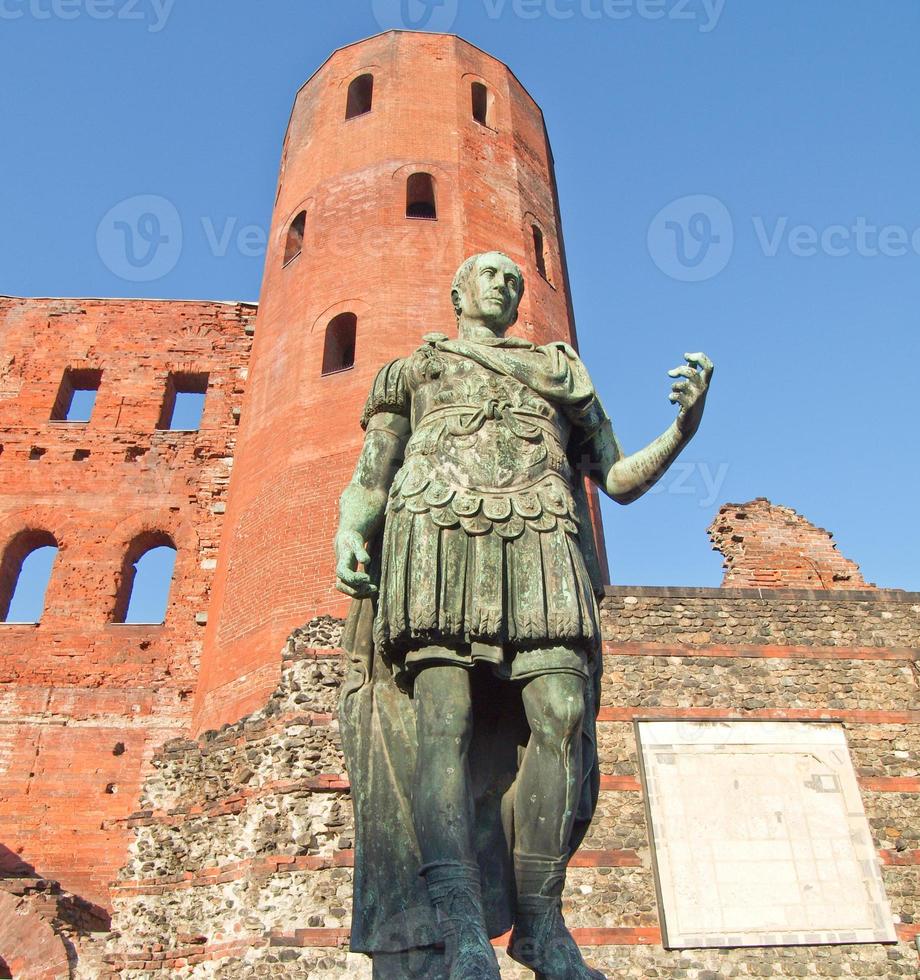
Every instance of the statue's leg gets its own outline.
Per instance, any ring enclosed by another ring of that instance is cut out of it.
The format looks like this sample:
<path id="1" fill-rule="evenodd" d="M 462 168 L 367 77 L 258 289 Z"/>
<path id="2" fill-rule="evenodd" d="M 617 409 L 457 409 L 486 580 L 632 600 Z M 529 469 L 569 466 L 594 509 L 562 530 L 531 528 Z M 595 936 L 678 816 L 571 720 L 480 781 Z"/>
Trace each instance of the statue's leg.
<path id="1" fill-rule="evenodd" d="M 413 815 L 423 863 L 422 870 L 443 933 L 445 966 L 450 980 L 501 980 L 497 962 L 485 927 L 479 870 L 472 841 L 473 806 L 468 756 L 473 724 L 469 669 L 453 665 L 432 665 L 420 671 L 414 686 L 418 743 L 418 756 L 413 801 Z"/>
<path id="2" fill-rule="evenodd" d="M 531 733 L 517 778 L 515 817 L 515 837 L 518 849 L 525 853 L 566 856 L 580 788 L 581 728 L 584 711 L 584 681 L 574 674 L 556 673 L 534 677 L 523 689 L 523 703 Z"/>
<path id="3" fill-rule="evenodd" d="M 528 682 L 523 691 L 523 702 L 531 733 L 518 775 L 514 815 L 515 837 L 514 863 L 518 896 L 514 930 L 508 952 L 515 959 L 534 970 L 540 980 L 604 980 L 603 975 L 586 965 L 561 916 L 561 899 L 569 856 L 569 842 L 580 791 L 581 769 L 581 729 L 584 711 L 584 680 L 574 674 L 558 673 L 539 676 Z"/>
<path id="4" fill-rule="evenodd" d="M 472 728 L 472 713 L 469 670 L 463 666 L 435 665 L 423 669 L 416 678 L 414 687 L 418 738 L 418 752 L 413 804 L 415 826 L 424 864 L 439 861 L 473 862 L 472 823 L 473 819 L 468 757 Z"/>

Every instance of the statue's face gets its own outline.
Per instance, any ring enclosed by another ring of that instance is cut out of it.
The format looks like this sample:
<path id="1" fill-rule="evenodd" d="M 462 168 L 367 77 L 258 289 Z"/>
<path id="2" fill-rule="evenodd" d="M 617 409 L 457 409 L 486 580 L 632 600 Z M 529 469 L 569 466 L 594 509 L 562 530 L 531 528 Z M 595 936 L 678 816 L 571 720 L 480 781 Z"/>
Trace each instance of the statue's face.
<path id="1" fill-rule="evenodd" d="M 459 301 L 462 313 L 472 320 L 480 321 L 494 330 L 502 331 L 516 321 L 522 286 L 520 271 L 510 259 L 498 253 L 487 253 L 480 256 L 472 272 L 461 290 Z"/>

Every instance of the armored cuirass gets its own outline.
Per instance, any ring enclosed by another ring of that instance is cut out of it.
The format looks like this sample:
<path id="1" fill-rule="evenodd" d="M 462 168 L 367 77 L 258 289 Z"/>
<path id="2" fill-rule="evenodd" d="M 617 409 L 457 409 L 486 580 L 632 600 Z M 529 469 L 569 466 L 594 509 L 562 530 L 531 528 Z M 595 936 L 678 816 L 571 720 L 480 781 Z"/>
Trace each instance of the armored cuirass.
<path id="1" fill-rule="evenodd" d="M 407 445 L 405 463 L 395 479 L 390 496 L 390 510 L 407 507 L 414 513 L 430 512 L 435 523 L 443 527 L 461 525 L 468 533 L 481 534 L 494 530 L 503 537 L 516 538 L 528 524 L 538 531 L 550 531 L 560 519 L 574 532 L 575 509 L 570 490 L 572 474 L 565 450 L 570 432 L 569 422 L 556 406 L 513 377 L 502 376 L 469 359 L 449 352 L 435 352 L 422 363 L 412 403 L 412 435 Z"/>

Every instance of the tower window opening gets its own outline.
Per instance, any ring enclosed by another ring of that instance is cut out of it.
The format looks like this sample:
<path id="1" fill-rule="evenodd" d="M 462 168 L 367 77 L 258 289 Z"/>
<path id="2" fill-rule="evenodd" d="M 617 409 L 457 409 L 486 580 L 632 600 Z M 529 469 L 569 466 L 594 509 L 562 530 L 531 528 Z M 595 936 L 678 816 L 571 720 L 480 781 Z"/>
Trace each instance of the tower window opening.
<path id="1" fill-rule="evenodd" d="M 158 625 L 163 623 L 165 619 L 177 553 L 174 543 L 166 532 L 155 531 L 142 534 L 130 544 L 124 558 L 116 598 L 113 621 L 117 623 Z"/>
<path id="2" fill-rule="evenodd" d="M 326 330 L 323 359 L 322 374 L 327 375 L 352 368 L 355 362 L 357 319 L 356 315 L 349 313 L 344 313 L 335 317 L 329 324 Z"/>
<path id="3" fill-rule="evenodd" d="M 101 381 L 102 371 L 93 369 L 74 369 L 68 368 L 63 375 L 51 413 L 51 420 L 84 423 L 90 421 Z"/>
<path id="4" fill-rule="evenodd" d="M 545 280 L 549 281 L 547 270 L 545 254 L 545 245 L 543 233 L 537 225 L 532 226 L 537 271 Z"/>
<path id="5" fill-rule="evenodd" d="M 346 120 L 371 112 L 373 105 L 374 77 L 372 74 L 364 74 L 353 80 L 350 84 L 348 90 L 346 112 Z"/>
<path id="6" fill-rule="evenodd" d="M 474 120 L 484 126 L 488 126 L 489 94 L 488 88 L 483 84 L 479 82 L 472 82 L 472 113 Z"/>
<path id="7" fill-rule="evenodd" d="M 429 173 L 413 173 L 407 180 L 407 196 L 406 217 L 433 220 L 437 219 L 437 211 L 434 180 Z"/>
<path id="8" fill-rule="evenodd" d="M 8 623 L 34 624 L 40 622 L 44 609 L 46 593 L 55 559 L 60 548 L 52 533 L 41 530 L 26 530 L 15 536 L 8 545 L 0 562 L 0 621 Z"/>
<path id="9" fill-rule="evenodd" d="M 286 240 L 284 258 L 284 265 L 288 264 L 295 258 L 301 254 L 305 232 L 306 215 L 306 211 L 302 211 L 296 215 L 289 227 Z"/>
<path id="10" fill-rule="evenodd" d="M 194 431 L 199 429 L 203 412 L 209 377 L 207 373 L 184 373 L 177 372 L 169 374 L 159 421 L 156 427 L 161 430 Z"/>

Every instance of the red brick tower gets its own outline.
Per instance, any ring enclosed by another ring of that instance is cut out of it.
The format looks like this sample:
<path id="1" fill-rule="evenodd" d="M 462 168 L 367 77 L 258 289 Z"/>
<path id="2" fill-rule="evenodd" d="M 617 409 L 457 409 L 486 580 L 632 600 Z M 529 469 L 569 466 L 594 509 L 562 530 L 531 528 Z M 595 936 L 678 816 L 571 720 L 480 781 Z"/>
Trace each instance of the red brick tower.
<path id="1" fill-rule="evenodd" d="M 391 32 L 337 51 L 298 93 L 285 140 L 255 340 L 197 694 L 194 726 L 198 731 L 234 720 L 261 704 L 277 682 L 280 650 L 291 629 L 318 613 L 344 614 L 348 602 L 334 590 L 333 540 L 337 500 L 350 475 L 363 437 L 357 421 L 374 374 L 387 360 L 409 353 L 428 331 L 456 332 L 448 285 L 459 263 L 471 253 L 503 249 L 524 268 L 528 286 L 516 332 L 538 343 L 575 337 L 552 157 L 540 109 L 506 66 L 455 36 Z"/>

